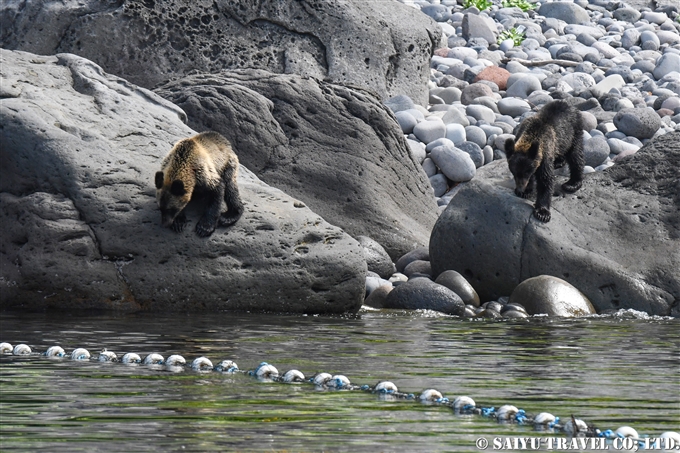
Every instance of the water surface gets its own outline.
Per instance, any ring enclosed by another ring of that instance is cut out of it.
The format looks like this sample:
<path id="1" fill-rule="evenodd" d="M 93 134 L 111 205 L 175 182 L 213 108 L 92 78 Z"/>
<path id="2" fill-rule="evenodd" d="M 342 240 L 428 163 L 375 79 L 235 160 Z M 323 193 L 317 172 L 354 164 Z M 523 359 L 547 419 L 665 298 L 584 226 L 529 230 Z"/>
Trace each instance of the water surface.
<path id="1" fill-rule="evenodd" d="M 513 404 L 531 413 L 547 411 L 566 419 L 571 413 L 605 430 L 628 425 L 649 436 L 680 429 L 680 320 L 625 317 L 565 319 L 537 318 L 511 321 L 465 320 L 422 312 L 371 311 L 348 317 L 257 315 L 109 315 L 84 317 L 41 313 L 0 313 L 0 342 L 25 343 L 42 353 L 51 345 L 61 345 L 67 352 L 83 346 L 95 354 L 105 347 L 121 356 L 127 352 L 183 355 L 188 361 L 204 355 L 216 363 L 226 358 L 236 361 L 242 370 L 253 369 L 263 360 L 275 365 L 281 373 L 294 367 L 309 376 L 321 371 L 346 375 L 353 383 L 373 385 L 382 380 L 392 380 L 401 391 L 416 393 L 434 387 L 450 398 L 467 394 L 483 407 Z M 177 373 L 154 367 L 30 357 L 4 356 L 0 358 L 0 446 L 3 451 L 291 451 L 401 452 L 476 451 L 474 442 L 478 437 L 515 436 L 549 436 L 528 426 L 497 423 L 485 417 L 456 415 L 446 407 L 385 398 L 359 391 L 321 391 L 308 384 L 294 385 L 259 381 L 244 374 L 197 373 L 189 370 Z"/>

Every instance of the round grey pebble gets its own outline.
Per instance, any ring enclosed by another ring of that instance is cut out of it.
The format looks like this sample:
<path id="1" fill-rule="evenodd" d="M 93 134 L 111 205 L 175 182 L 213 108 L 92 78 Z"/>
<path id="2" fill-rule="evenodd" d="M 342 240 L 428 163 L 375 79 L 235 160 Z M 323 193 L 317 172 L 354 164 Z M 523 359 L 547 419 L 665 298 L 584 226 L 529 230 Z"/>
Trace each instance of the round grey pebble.
<path id="1" fill-rule="evenodd" d="M 441 170 L 444 175 L 452 181 L 457 182 L 462 182 L 471 180 L 474 176 L 476 172 L 476 167 L 470 155 L 454 147 L 444 146 L 440 146 L 433 149 L 430 156 L 435 163 Z"/>
<path id="2" fill-rule="evenodd" d="M 435 197 L 441 197 L 448 189 L 448 180 L 444 174 L 439 173 L 429 177 L 429 182 L 433 189 Z"/>
<path id="3" fill-rule="evenodd" d="M 467 153 L 470 157 L 474 163 L 476 168 L 478 168 L 484 165 L 484 156 L 481 147 L 477 144 L 473 142 L 467 141 L 457 146 L 457 148 Z"/>
<path id="4" fill-rule="evenodd" d="M 587 166 L 596 167 L 604 162 L 610 153 L 609 145 L 605 139 L 600 137 L 594 137 L 585 141 L 584 146 L 585 162 Z"/>
<path id="5" fill-rule="evenodd" d="M 657 113 L 651 108 L 626 108 L 618 111 L 614 118 L 614 124 L 618 130 L 627 135 L 635 137 L 639 139 L 652 138 L 661 125 L 661 120 Z"/>
<path id="6" fill-rule="evenodd" d="M 661 79 L 668 74 L 672 72 L 680 72 L 680 54 L 667 52 L 656 62 L 656 66 L 653 73 L 654 77 L 658 80 Z"/>
<path id="7" fill-rule="evenodd" d="M 473 142 L 480 146 L 485 146 L 487 141 L 487 136 L 483 129 L 477 126 L 466 126 L 465 130 L 467 141 Z"/>
<path id="8" fill-rule="evenodd" d="M 525 113 L 531 110 L 530 106 L 525 100 L 516 98 L 510 98 L 506 97 L 506 98 L 500 100 L 497 105 L 498 109 L 501 114 L 508 115 L 514 118 L 520 116 Z"/>
<path id="9" fill-rule="evenodd" d="M 427 144 L 437 139 L 446 137 L 446 126 L 442 121 L 437 119 L 438 120 L 428 120 L 422 121 L 415 126 L 413 130 L 414 135 L 421 141 Z"/>
<path id="10" fill-rule="evenodd" d="M 414 160 L 420 163 L 424 160 L 427 154 L 425 147 L 422 143 L 411 140 L 407 140 L 408 146 L 409 144 L 409 149 L 410 153 Z"/>
<path id="11" fill-rule="evenodd" d="M 432 273 L 430 261 L 424 260 L 415 260 L 410 263 L 404 268 L 403 272 L 406 276 L 410 278 L 413 274 L 417 273 L 426 275 L 431 276 Z"/>
<path id="12" fill-rule="evenodd" d="M 421 164 L 428 178 L 433 176 L 438 173 L 437 172 L 438 170 L 435 164 L 432 160 L 432 159 L 428 157 Z"/>
<path id="13" fill-rule="evenodd" d="M 406 111 L 400 111 L 395 113 L 398 122 L 402 130 L 406 134 L 410 134 L 413 130 L 417 123 L 416 118 Z"/>
<path id="14" fill-rule="evenodd" d="M 506 91 L 506 97 L 515 97 L 525 99 L 532 93 L 542 89 L 539 79 L 534 74 L 520 73 L 510 75 L 508 82 L 508 87 Z"/>
<path id="15" fill-rule="evenodd" d="M 402 273 L 405 267 L 410 263 L 416 260 L 430 260 L 429 255 L 429 249 L 426 247 L 419 247 L 405 254 L 398 259 L 396 263 L 397 272 Z M 403 279 L 406 279 L 405 275 Z"/>
<path id="16" fill-rule="evenodd" d="M 488 123 L 493 123 L 495 120 L 495 114 L 492 109 L 486 106 L 478 104 L 472 104 L 467 106 L 466 111 L 467 115 L 472 117 L 478 120 L 484 121 Z"/>
<path id="17" fill-rule="evenodd" d="M 456 123 L 451 123 L 446 125 L 446 138 L 450 140 L 455 145 L 462 143 L 466 140 L 466 131 L 464 126 L 460 124 Z"/>

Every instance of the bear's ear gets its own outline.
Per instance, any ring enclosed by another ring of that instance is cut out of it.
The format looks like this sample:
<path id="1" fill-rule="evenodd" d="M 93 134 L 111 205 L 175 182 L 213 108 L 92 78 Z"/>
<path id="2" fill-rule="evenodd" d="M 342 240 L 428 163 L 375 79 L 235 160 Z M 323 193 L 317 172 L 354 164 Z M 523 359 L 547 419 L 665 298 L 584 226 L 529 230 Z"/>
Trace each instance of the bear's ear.
<path id="1" fill-rule="evenodd" d="M 184 186 L 183 181 L 179 180 L 176 180 L 172 182 L 172 183 L 170 191 L 172 195 L 179 196 L 183 196 L 186 192 Z"/>
<path id="2" fill-rule="evenodd" d="M 530 159 L 534 160 L 537 158 L 539 149 L 539 143 L 537 142 L 533 142 L 530 147 L 527 154 Z"/>
<path id="3" fill-rule="evenodd" d="M 164 177 L 163 172 L 159 171 L 155 174 L 155 185 L 157 189 L 161 189 L 163 185 Z"/>
<path id="4" fill-rule="evenodd" d="M 507 158 L 509 158 L 514 152 L 515 140 L 512 138 L 507 138 L 505 144 L 505 153 Z"/>

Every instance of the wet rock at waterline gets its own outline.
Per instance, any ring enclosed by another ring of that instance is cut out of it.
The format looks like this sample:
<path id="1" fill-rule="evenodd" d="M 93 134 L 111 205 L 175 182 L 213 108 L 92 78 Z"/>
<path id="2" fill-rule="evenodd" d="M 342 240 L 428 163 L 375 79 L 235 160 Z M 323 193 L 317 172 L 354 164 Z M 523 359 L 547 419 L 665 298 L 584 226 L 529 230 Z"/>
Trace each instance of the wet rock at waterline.
<path id="1" fill-rule="evenodd" d="M 480 306 L 480 298 L 474 289 L 464 277 L 459 273 L 453 270 L 447 270 L 436 276 L 435 283 L 442 285 L 453 291 L 462 299 L 465 304 L 469 304 L 475 306 Z"/>
<path id="2" fill-rule="evenodd" d="M 0 223 L 2 247 L 0 307 L 77 309 L 81 308 L 166 311 L 233 310 L 320 313 L 339 313 L 357 311 L 364 299 L 366 267 L 362 246 L 339 228 L 332 225 L 297 200 L 263 183 L 242 165 L 238 181 L 245 208 L 244 216 L 232 227 L 219 229 L 208 239 L 199 238 L 193 230 L 199 215 L 200 202 L 189 208 L 189 226 L 179 234 L 161 226 L 152 177 L 174 142 L 196 133 L 183 123 L 185 112 L 153 93 L 105 73 L 91 61 L 69 54 L 47 57 L 0 49 L 3 97 L 0 107 L 0 161 Z"/>
<path id="3" fill-rule="evenodd" d="M 259 70 L 240 70 L 213 75 L 198 74 L 174 81 L 156 89 L 156 93 L 178 105 L 187 113 L 189 125 L 197 130 L 214 129 L 233 142 L 241 162 L 265 182 L 278 188 L 302 201 L 326 220 L 355 236 L 366 235 L 381 244 L 393 259 L 409 251 L 415 244 L 425 245 L 438 214 L 430 183 L 420 164 L 413 159 L 402 133 L 391 112 L 376 98 L 364 92 L 290 74 L 282 75 Z"/>
<path id="4" fill-rule="evenodd" d="M 250 0 L 188 2 L 179 0 L 108 2 L 86 0 L 75 3 L 50 0 L 36 0 L 29 2 L 4 2 L 0 10 L 2 47 L 47 55 L 70 52 L 92 60 L 107 71 L 146 88 L 151 88 L 174 77 L 181 77 L 194 72 L 218 72 L 225 69 L 256 68 L 282 74 L 295 74 L 341 84 L 360 87 L 376 93 L 383 99 L 405 93 L 420 104 L 427 101 L 427 81 L 430 57 L 441 36 L 441 29 L 426 15 L 398 2 L 379 2 L 326 0 L 322 3 L 308 0 L 280 0 L 276 2 L 254 2 Z"/>
<path id="5" fill-rule="evenodd" d="M 386 299 L 390 292 L 395 288 L 391 285 L 381 285 L 373 291 L 369 295 L 364 301 L 365 305 L 375 308 L 384 308 Z"/>
<path id="6" fill-rule="evenodd" d="M 450 268 L 464 275 L 483 300 L 494 300 L 511 293 L 519 283 L 531 277 L 547 274 L 562 278 L 577 288 L 587 297 L 598 312 L 611 309 L 631 308 L 652 314 L 667 315 L 680 303 L 680 185 L 680 132 L 671 132 L 654 139 L 635 154 L 624 158 L 609 170 L 587 175 L 582 188 L 574 194 L 555 196 L 552 201 L 552 220 L 545 225 L 532 218 L 533 201 L 514 196 L 514 184 L 505 161 L 494 162 L 481 168 L 478 176 L 460 190 L 440 217 L 433 230 L 430 243 L 430 257 L 434 276 Z M 567 178 L 558 178 L 558 186 Z"/>
<path id="7" fill-rule="evenodd" d="M 459 296 L 448 288 L 437 284 L 426 278 L 414 278 L 396 287 L 389 293 L 385 299 L 383 307 L 395 309 L 425 309 L 437 311 L 448 314 L 462 316 L 465 310 L 465 305 Z"/>
<path id="8" fill-rule="evenodd" d="M 546 314 L 550 316 L 575 317 L 596 313 L 590 301 L 576 288 L 564 280 L 549 275 L 542 275 L 527 279 L 518 285 L 510 296 L 508 303 L 514 303 L 521 304 L 529 315 Z"/>

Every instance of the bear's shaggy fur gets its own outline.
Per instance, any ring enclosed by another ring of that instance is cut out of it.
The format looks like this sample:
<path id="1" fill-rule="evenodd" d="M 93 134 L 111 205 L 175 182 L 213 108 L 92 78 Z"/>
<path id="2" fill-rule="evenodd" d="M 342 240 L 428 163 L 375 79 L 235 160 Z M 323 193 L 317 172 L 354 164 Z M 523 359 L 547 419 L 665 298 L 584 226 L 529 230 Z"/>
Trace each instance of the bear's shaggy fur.
<path id="1" fill-rule="evenodd" d="M 505 149 L 509 167 L 514 177 L 516 186 L 515 193 L 522 198 L 528 198 L 536 191 L 536 201 L 533 213 L 538 220 L 546 223 L 551 219 L 550 207 L 555 181 L 554 168 L 561 166 L 566 161 L 570 171 L 570 178 L 561 188 L 566 192 L 573 193 L 581 187 L 585 162 L 583 147 L 583 122 L 581 112 L 560 99 L 547 104 L 535 115 L 524 120 L 521 124 L 515 139 L 510 138 L 506 140 Z"/>
<path id="2" fill-rule="evenodd" d="M 163 226 L 169 227 L 178 232 L 182 231 L 187 221 L 184 209 L 194 195 L 204 195 L 207 199 L 206 208 L 196 226 L 196 233 L 201 237 L 210 236 L 218 225 L 233 225 L 243 214 L 243 207 L 237 184 L 237 180 L 239 161 L 228 140 L 216 132 L 205 132 L 195 136 L 178 141 L 162 162 L 161 170 L 155 174 L 156 196 L 160 208 Z M 222 199 L 226 202 L 227 212 L 222 212 Z"/>

